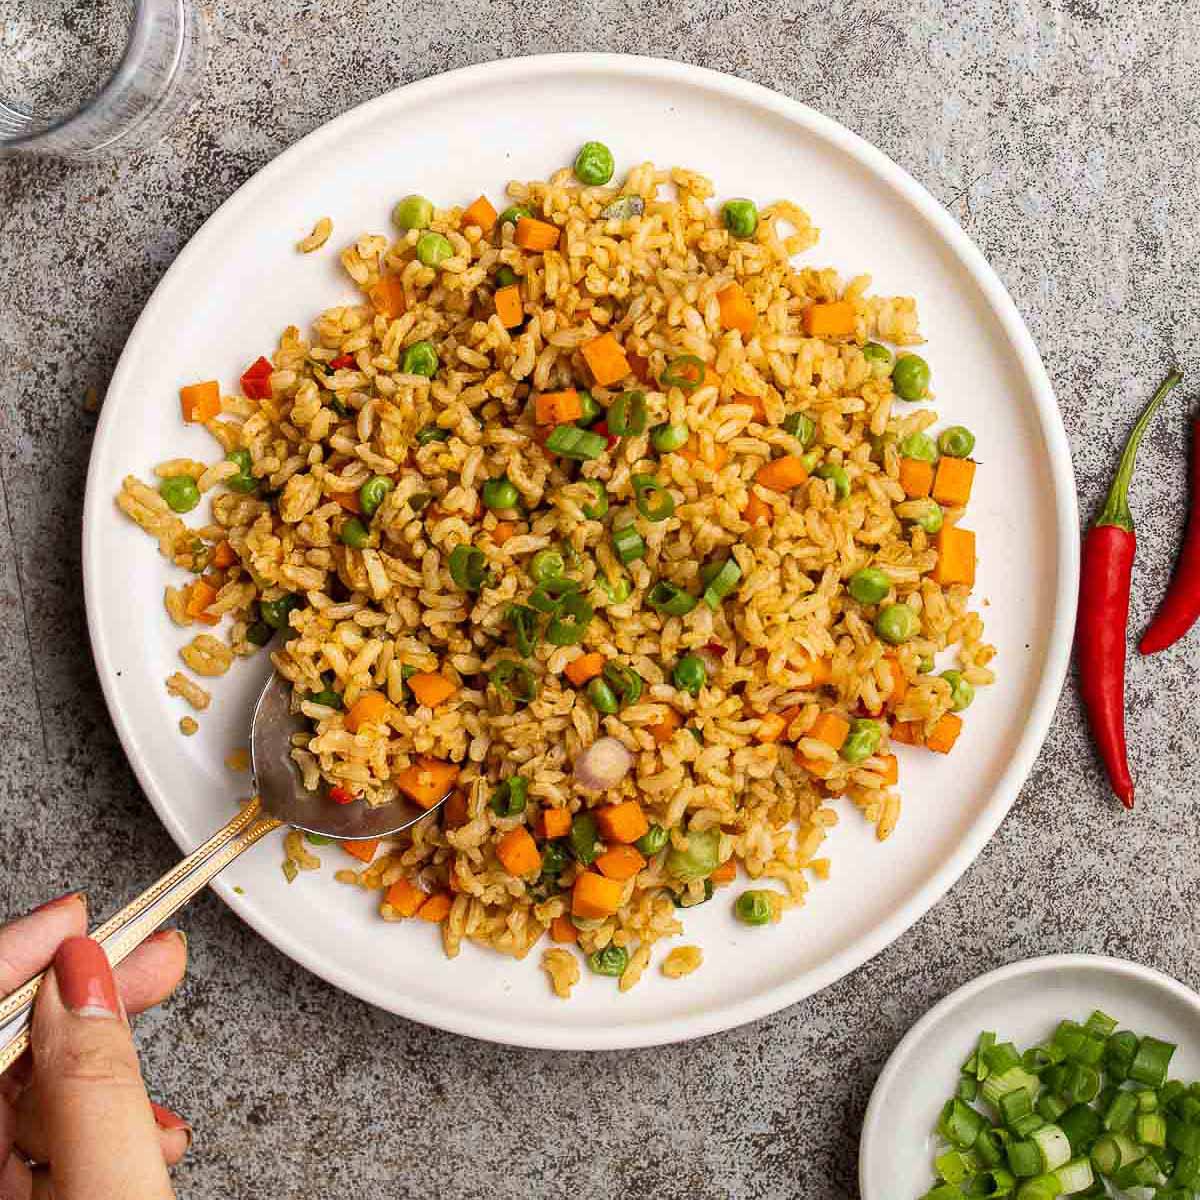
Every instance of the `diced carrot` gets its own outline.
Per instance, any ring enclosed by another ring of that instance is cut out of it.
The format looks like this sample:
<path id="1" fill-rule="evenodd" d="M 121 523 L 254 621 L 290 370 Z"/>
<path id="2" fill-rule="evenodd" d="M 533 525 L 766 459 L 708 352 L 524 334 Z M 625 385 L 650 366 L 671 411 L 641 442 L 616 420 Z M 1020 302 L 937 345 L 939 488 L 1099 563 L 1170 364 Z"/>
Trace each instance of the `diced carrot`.
<path id="1" fill-rule="evenodd" d="M 436 893 L 428 897 L 417 911 L 416 916 L 420 919 L 434 923 L 440 923 L 448 916 L 452 906 L 451 897 L 446 893 Z"/>
<path id="2" fill-rule="evenodd" d="M 794 455 L 786 455 L 763 464 L 756 473 L 755 481 L 775 491 L 785 492 L 804 483 L 810 477 L 801 457 Z"/>
<path id="3" fill-rule="evenodd" d="M 755 311 L 740 284 L 733 282 L 717 293 L 720 322 L 726 329 L 735 329 L 747 335 L 753 331 L 756 321 Z"/>
<path id="4" fill-rule="evenodd" d="M 484 233 L 489 233 L 497 221 L 497 212 L 494 207 L 486 197 L 481 195 L 464 210 L 462 217 L 464 227 L 476 224 Z"/>
<path id="5" fill-rule="evenodd" d="M 732 398 L 732 403 L 750 406 L 753 410 L 753 420 L 761 424 L 766 424 L 767 416 L 763 399 L 760 397 L 737 392 Z"/>
<path id="6" fill-rule="evenodd" d="M 827 711 L 819 714 L 805 736 L 824 742 L 835 750 L 840 750 L 848 735 L 850 728 L 849 722 L 839 714 Z"/>
<path id="7" fill-rule="evenodd" d="M 406 304 L 402 279 L 398 274 L 384 274 L 368 291 L 368 296 L 377 312 L 393 320 L 403 315 L 406 310 Z"/>
<path id="8" fill-rule="evenodd" d="M 541 824 L 544 835 L 548 840 L 566 836 L 570 831 L 572 820 L 570 811 L 565 808 L 543 808 L 541 815 Z"/>
<path id="9" fill-rule="evenodd" d="M 822 686 L 830 682 L 832 678 L 832 660 L 828 657 L 814 658 L 806 657 L 791 664 L 796 672 L 806 671 L 809 678 L 809 686 L 814 687 Z"/>
<path id="10" fill-rule="evenodd" d="M 632 351 L 626 350 L 626 356 L 630 366 L 630 370 L 639 381 L 644 384 L 648 384 L 652 381 L 649 359 Z"/>
<path id="11" fill-rule="evenodd" d="M 341 492 L 336 493 L 334 497 L 337 503 L 345 510 L 357 515 L 361 515 L 362 511 L 361 502 L 359 493 L 356 489 L 355 491 Z"/>
<path id="12" fill-rule="evenodd" d="M 890 735 L 891 740 L 902 744 L 918 746 L 924 743 L 923 729 L 921 721 L 898 721 L 892 727 Z"/>
<path id="13" fill-rule="evenodd" d="M 345 728 L 352 733 L 356 733 L 363 724 L 378 722 L 385 714 L 389 705 L 386 695 L 377 691 L 370 691 L 362 694 L 347 712 L 344 721 Z"/>
<path id="14" fill-rule="evenodd" d="M 457 765 L 430 757 L 422 756 L 412 765 L 398 772 L 394 777 L 398 787 L 423 808 L 431 808 L 445 797 L 457 780 L 460 770 Z"/>
<path id="15" fill-rule="evenodd" d="M 838 337 L 852 335 L 855 331 L 857 317 L 854 305 L 851 301 L 841 300 L 832 302 L 814 303 L 804 310 L 802 322 L 805 333 L 810 336 L 823 337 Z"/>
<path id="16" fill-rule="evenodd" d="M 579 934 L 578 930 L 568 915 L 564 914 L 553 919 L 550 926 L 550 936 L 554 942 L 562 944 L 573 944 L 577 942 Z"/>
<path id="17" fill-rule="evenodd" d="M 934 477 L 934 468 L 932 464 L 924 461 L 905 457 L 899 460 L 899 481 L 906 496 L 911 499 L 928 497 L 932 489 Z"/>
<path id="18" fill-rule="evenodd" d="M 529 831 L 523 826 L 518 826 L 503 835 L 497 845 L 497 856 L 510 874 L 519 877 L 533 873 L 541 867 L 541 855 Z"/>
<path id="19" fill-rule="evenodd" d="M 447 799 L 443 807 L 443 820 L 446 828 L 458 828 L 466 824 L 469 819 L 468 801 L 466 795 L 461 790 L 455 790 Z"/>
<path id="20" fill-rule="evenodd" d="M 615 845 L 598 856 L 593 864 L 606 878 L 622 882 L 632 878 L 646 866 L 646 860 L 632 845 Z"/>
<path id="21" fill-rule="evenodd" d="M 550 425 L 569 424 L 579 420 L 583 413 L 582 402 L 575 388 L 563 391 L 537 394 L 534 401 L 535 415 L 535 423 L 539 425 Z"/>
<path id="22" fill-rule="evenodd" d="M 714 884 L 722 884 L 732 882 L 737 876 L 737 864 L 735 859 L 731 858 L 720 864 L 710 873 L 709 877 Z"/>
<path id="23" fill-rule="evenodd" d="M 969 459 L 944 456 L 939 461 L 932 489 L 933 498 L 940 504 L 953 507 L 965 506 L 969 500 L 977 463 Z"/>
<path id="24" fill-rule="evenodd" d="M 504 545 L 516 532 L 516 523 L 507 521 L 498 521 L 495 525 L 491 532 L 491 539 L 493 543 L 498 546 Z"/>
<path id="25" fill-rule="evenodd" d="M 357 840 L 345 840 L 340 842 L 341 847 L 352 856 L 365 863 L 370 863 L 374 858 L 380 844 L 380 839 L 361 839 Z"/>
<path id="26" fill-rule="evenodd" d="M 217 590 L 202 580 L 198 580 L 191 586 L 185 610 L 187 615 L 206 624 L 215 625 L 219 623 L 220 617 L 206 611 L 215 600 L 217 596 Z"/>
<path id="27" fill-rule="evenodd" d="M 440 673 L 419 672 L 411 676 L 407 682 L 419 704 L 432 709 L 456 694 L 457 686 Z"/>
<path id="28" fill-rule="evenodd" d="M 234 565 L 239 560 L 236 552 L 228 541 L 224 540 L 216 545 L 212 555 L 211 562 L 214 567 L 224 569 Z"/>
<path id="29" fill-rule="evenodd" d="M 882 754 L 877 756 L 884 765 L 879 772 L 882 778 L 884 786 L 895 786 L 898 782 L 898 757 L 893 754 Z"/>
<path id="30" fill-rule="evenodd" d="M 836 760 L 814 759 L 803 755 L 797 751 L 796 756 L 797 762 L 811 774 L 819 778 L 824 779 L 831 775 L 836 765 Z"/>
<path id="31" fill-rule="evenodd" d="M 891 683 L 889 692 L 885 698 L 886 702 L 894 706 L 900 704 L 906 696 L 909 688 L 909 682 L 897 658 L 893 655 L 888 655 L 886 659 L 889 669 Z"/>
<path id="32" fill-rule="evenodd" d="M 700 449 L 700 442 L 696 434 L 691 434 L 686 445 L 676 452 L 687 461 L 693 463 L 702 462 L 713 471 L 719 471 L 725 466 L 729 458 L 729 452 L 724 446 L 714 443 L 711 452 L 702 453 Z"/>
<path id="33" fill-rule="evenodd" d="M 495 310 L 503 326 L 507 329 L 511 329 L 519 327 L 524 319 L 523 307 L 519 285 L 513 284 L 497 289 L 494 295 Z"/>
<path id="34" fill-rule="evenodd" d="M 778 740 L 786 730 L 787 724 L 782 715 L 775 713 L 767 713 L 760 717 L 758 727 L 755 733 L 755 739 L 761 743 L 772 743 Z"/>
<path id="35" fill-rule="evenodd" d="M 399 879 L 390 886 L 384 896 L 384 904 L 404 917 L 413 917 L 427 900 L 427 895 L 407 879 Z"/>
<path id="36" fill-rule="evenodd" d="M 800 715 L 803 710 L 803 706 L 799 705 L 793 705 L 781 712 L 780 715 L 783 719 L 785 724 L 784 730 L 785 734 L 789 731 L 792 724 Z"/>
<path id="37" fill-rule="evenodd" d="M 608 387 L 630 374 L 630 365 L 622 347 L 610 331 L 584 344 L 581 348 L 581 352 L 597 384 L 602 387 Z"/>
<path id="38" fill-rule="evenodd" d="M 558 227 L 550 223 L 527 217 L 520 217 L 514 233 L 514 242 L 520 248 L 534 252 L 542 252 L 554 248 L 558 243 L 560 232 Z"/>
<path id="39" fill-rule="evenodd" d="M 217 381 L 211 380 L 182 387 L 179 391 L 183 420 L 187 422 L 202 422 L 212 419 L 220 413 L 220 389 Z"/>
<path id="40" fill-rule="evenodd" d="M 564 667 L 564 673 L 574 686 L 581 687 L 590 680 L 601 674 L 605 663 L 603 654 L 596 652 L 590 652 L 575 658 Z"/>
<path id="41" fill-rule="evenodd" d="M 939 556 L 931 576 L 938 585 L 964 584 L 973 587 L 975 580 L 975 533 L 956 526 L 944 525 L 935 538 L 935 547 Z"/>
<path id="42" fill-rule="evenodd" d="M 639 803 L 633 800 L 627 800 L 618 804 L 606 806 L 597 810 L 594 814 L 598 828 L 606 840 L 627 844 L 632 843 L 648 831 L 649 823 Z"/>
<path id="43" fill-rule="evenodd" d="M 958 715 L 951 713 L 945 713 L 938 720 L 926 738 L 925 743 L 927 748 L 938 753 L 947 754 L 951 751 L 962 729 L 963 721 Z"/>
<path id="44" fill-rule="evenodd" d="M 606 878 L 592 871 L 584 871 L 577 876 L 573 887 L 571 910 L 573 915 L 587 919 L 597 919 L 606 917 L 615 913 L 619 907 L 623 889 L 621 883 Z"/>
<path id="45" fill-rule="evenodd" d="M 671 741 L 675 734 L 682 724 L 682 717 L 674 708 L 667 708 L 664 716 L 660 721 L 646 727 L 647 731 L 657 744 L 661 745 Z"/>
<path id="46" fill-rule="evenodd" d="M 771 522 L 773 515 L 773 508 L 752 491 L 749 496 L 747 503 L 742 512 L 741 517 L 750 525 L 754 525 Z"/>

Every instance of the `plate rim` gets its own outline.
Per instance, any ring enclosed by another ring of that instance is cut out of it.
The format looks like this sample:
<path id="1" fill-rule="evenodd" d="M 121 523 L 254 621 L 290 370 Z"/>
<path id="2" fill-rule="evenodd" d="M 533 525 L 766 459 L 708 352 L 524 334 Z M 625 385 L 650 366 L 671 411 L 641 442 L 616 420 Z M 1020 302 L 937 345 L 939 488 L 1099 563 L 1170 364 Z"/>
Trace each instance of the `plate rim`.
<path id="1" fill-rule="evenodd" d="M 866 1165 L 872 1140 L 880 1137 L 875 1127 L 881 1120 L 880 1113 L 883 1097 L 914 1047 L 950 1013 L 996 985 L 1026 976 L 1035 976 L 1044 972 L 1063 969 L 1090 968 L 1152 984 L 1185 1003 L 1200 1017 L 1200 993 L 1159 969 L 1126 958 L 1082 952 L 1067 952 L 1038 956 L 1006 964 L 975 977 L 941 998 L 912 1025 L 893 1049 L 876 1080 L 864 1116 L 859 1142 L 858 1183 L 863 1200 L 875 1200 L 867 1191 Z"/>
<path id="2" fill-rule="evenodd" d="M 1026 376 L 1055 491 L 1055 518 L 1059 547 L 1052 620 L 1041 679 L 1016 749 L 994 788 L 992 798 L 942 865 L 889 917 L 813 970 L 741 1001 L 710 1010 L 616 1026 L 530 1028 L 501 1019 L 470 1016 L 387 991 L 309 951 L 301 940 L 218 877 L 211 886 L 237 915 L 288 957 L 334 986 L 384 1010 L 459 1035 L 528 1048 L 599 1051 L 665 1045 L 709 1035 L 759 1020 L 818 992 L 875 957 L 929 911 L 977 857 L 1014 804 L 1049 731 L 1069 666 L 1079 575 L 1078 505 L 1069 443 L 1048 374 L 1028 328 L 1000 278 L 955 219 L 922 184 L 880 150 L 832 118 L 760 84 L 707 68 L 651 56 L 577 52 L 520 56 L 467 66 L 400 86 L 360 104 L 312 130 L 244 181 L 197 229 L 159 281 L 131 329 L 107 389 L 115 395 L 129 387 L 135 348 L 173 281 L 203 255 L 209 230 L 266 199 L 272 180 L 294 161 L 316 153 L 323 144 L 350 134 L 393 105 L 418 105 L 454 90 L 500 81 L 517 82 L 582 71 L 677 85 L 743 102 L 806 131 L 863 166 L 878 182 L 892 188 L 927 223 L 980 290 Z M 116 419 L 114 407 L 104 406 L 95 430 L 86 481 L 81 533 L 83 582 L 89 639 L 108 713 L 134 774 L 160 820 L 182 851 L 190 847 L 179 821 L 151 785 L 151 772 L 143 759 L 130 750 L 137 740 L 116 698 L 112 666 L 98 615 L 97 560 L 101 554 L 98 513 L 111 502 L 111 481 L 100 479 L 96 464 Z"/>

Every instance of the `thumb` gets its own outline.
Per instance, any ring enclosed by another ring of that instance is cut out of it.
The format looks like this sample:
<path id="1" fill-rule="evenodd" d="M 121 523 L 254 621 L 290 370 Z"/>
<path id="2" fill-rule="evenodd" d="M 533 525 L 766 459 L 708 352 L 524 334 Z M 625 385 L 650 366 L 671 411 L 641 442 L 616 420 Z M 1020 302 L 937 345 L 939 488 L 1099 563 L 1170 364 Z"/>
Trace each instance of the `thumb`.
<path id="1" fill-rule="evenodd" d="M 38 995 L 31 1035 L 35 1077 L 42 1098 L 55 1200 L 170 1200 L 174 1196 L 162 1158 L 156 1127 L 112 971 L 103 949 L 89 938 L 77 937 L 63 941 Z"/>

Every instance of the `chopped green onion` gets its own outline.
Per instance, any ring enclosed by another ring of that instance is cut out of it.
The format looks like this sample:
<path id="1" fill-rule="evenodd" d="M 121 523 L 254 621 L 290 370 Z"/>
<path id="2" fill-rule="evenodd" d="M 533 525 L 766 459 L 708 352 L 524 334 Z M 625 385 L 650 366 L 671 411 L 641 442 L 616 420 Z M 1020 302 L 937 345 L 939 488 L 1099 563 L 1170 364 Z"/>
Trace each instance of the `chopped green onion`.
<path id="1" fill-rule="evenodd" d="M 675 501 L 673 495 L 652 476 L 643 474 L 634 474 L 631 481 L 636 495 L 636 506 L 640 514 L 649 521 L 656 523 L 666 520 L 675 513 Z"/>
<path id="2" fill-rule="evenodd" d="M 938 1124 L 938 1132 L 953 1145 L 961 1149 L 971 1149 L 979 1135 L 986 1127 L 985 1119 L 976 1111 L 956 1098 L 945 1102 Z"/>
<path id="3" fill-rule="evenodd" d="M 647 603 L 658 612 L 670 616 L 684 616 L 696 607 L 699 600 L 688 592 L 668 580 L 661 580 L 651 588 L 646 597 Z"/>
<path id="4" fill-rule="evenodd" d="M 477 592 L 490 585 L 492 579 L 491 572 L 487 569 L 485 556 L 481 550 L 463 542 L 451 551 L 448 562 L 450 573 L 454 582 L 460 589 L 471 592 Z"/>
<path id="5" fill-rule="evenodd" d="M 634 704 L 642 695 L 644 684 L 641 676 L 631 668 L 614 660 L 610 660 L 605 663 L 602 673 L 602 677 L 622 705 Z"/>
<path id="6" fill-rule="evenodd" d="M 1014 1044 L 1010 1042 L 994 1044 L 981 1051 L 981 1055 L 988 1068 L 989 1074 L 1002 1074 L 1011 1068 L 1021 1066 L 1021 1058 Z"/>
<path id="7" fill-rule="evenodd" d="M 1123 1134 L 1117 1133 L 1103 1135 L 1096 1140 L 1091 1149 L 1091 1162 L 1101 1174 L 1111 1176 L 1123 1167 L 1130 1165 L 1145 1156 L 1145 1150 Z"/>
<path id="8" fill-rule="evenodd" d="M 574 645 L 582 641 L 588 625 L 593 618 L 594 612 L 593 606 L 578 592 L 573 592 L 566 595 L 562 600 L 558 615 L 553 617 L 546 630 L 546 639 L 551 645 L 560 646 Z"/>
<path id="9" fill-rule="evenodd" d="M 596 459 L 603 453 L 607 445 L 607 440 L 603 435 L 595 433 L 572 424 L 563 424 L 555 427 L 547 438 L 545 444 L 547 449 L 564 457 L 585 461 Z"/>
<path id="10" fill-rule="evenodd" d="M 1104 1117 L 1104 1128 L 1110 1132 L 1125 1131 L 1132 1121 L 1137 1109 L 1137 1100 L 1135 1094 L 1127 1090 L 1121 1090 L 1115 1094 L 1106 1109 Z"/>
<path id="11" fill-rule="evenodd" d="M 1000 1097 L 1019 1088 L 1026 1088 L 1032 1093 L 1036 1093 L 1039 1087 L 1039 1081 L 1037 1077 L 1029 1074 L 1017 1065 L 1001 1074 L 990 1074 L 983 1083 L 982 1092 L 984 1100 L 994 1106 L 998 1105 Z"/>
<path id="12" fill-rule="evenodd" d="M 982 1082 L 991 1073 L 986 1063 L 986 1053 L 990 1047 L 995 1045 L 997 1039 L 994 1031 L 983 1031 L 980 1035 L 976 1049 L 974 1071 L 978 1080 Z M 876 599 L 882 599 L 886 593 L 886 589 L 881 596 L 877 594 Z M 854 593 L 853 580 L 852 576 L 851 585 L 851 592 Z M 862 602 L 869 603 L 874 601 L 867 600 Z"/>
<path id="13" fill-rule="evenodd" d="M 1089 1017 L 1084 1027 L 1087 1032 L 1107 1039 L 1117 1030 L 1118 1022 L 1100 1010 L 1095 1010 Z"/>
<path id="14" fill-rule="evenodd" d="M 782 423 L 783 430 L 797 440 L 803 448 L 808 449 L 811 445 L 816 433 L 816 426 L 814 421 L 804 413 L 795 412 L 788 415 Z"/>
<path id="15" fill-rule="evenodd" d="M 415 434 L 415 440 L 420 447 L 433 442 L 447 442 L 450 437 L 450 432 L 435 425 L 430 425 L 422 428 Z"/>
<path id="16" fill-rule="evenodd" d="M 621 575 L 614 584 L 605 575 L 597 575 L 595 582 L 612 604 L 622 604 L 632 595 L 632 586 L 627 576 Z"/>
<path id="17" fill-rule="evenodd" d="M 1048 1123 L 1036 1112 L 1031 1112 L 1015 1120 L 1010 1127 L 1013 1134 L 1018 1140 L 1027 1139 L 1036 1131 Z"/>
<path id="18" fill-rule="evenodd" d="M 1139 1037 L 1126 1029 L 1113 1034 L 1107 1039 L 1104 1060 L 1106 1072 L 1113 1081 L 1119 1083 L 1127 1079 L 1139 1044 Z"/>
<path id="19" fill-rule="evenodd" d="M 730 558 L 721 563 L 706 581 L 702 599 L 714 611 L 719 608 L 722 602 L 736 587 L 742 576 L 741 568 L 734 559 Z"/>
<path id="20" fill-rule="evenodd" d="M 524 658 L 532 654 L 539 640 L 539 620 L 537 611 L 531 607 L 522 605 L 510 605 L 506 612 L 506 620 L 514 631 L 518 650 Z"/>
<path id="21" fill-rule="evenodd" d="M 848 499 L 851 491 L 851 486 L 848 474 L 840 464 L 826 463 L 818 467 L 814 473 L 817 478 L 833 482 L 835 497 L 838 501 Z"/>
<path id="22" fill-rule="evenodd" d="M 637 839 L 633 845 L 647 858 L 654 856 L 663 850 L 669 841 L 669 834 L 663 827 L 657 824 L 651 824 L 647 832 Z"/>
<path id="23" fill-rule="evenodd" d="M 609 512 L 609 500 L 604 484 L 598 480 L 584 480 L 585 485 L 592 491 L 594 498 L 593 502 L 580 506 L 584 516 L 590 519 L 597 520 L 601 519 Z"/>
<path id="24" fill-rule="evenodd" d="M 1006 1151 L 1009 1166 L 1014 1175 L 1020 1178 L 1030 1178 L 1042 1173 L 1042 1156 L 1038 1145 L 1029 1139 L 1010 1143 Z"/>
<path id="25" fill-rule="evenodd" d="M 584 866 L 590 865 L 603 849 L 603 844 L 600 840 L 594 817 L 589 813 L 584 812 L 575 815 L 572 821 L 569 836 L 570 848 L 576 860 Z"/>
<path id="26" fill-rule="evenodd" d="M 1102 1118 L 1094 1109 L 1085 1104 L 1076 1104 L 1063 1112 L 1056 1122 L 1068 1138 L 1072 1148 L 1072 1155 L 1085 1154 L 1102 1131 Z"/>
<path id="27" fill-rule="evenodd" d="M 703 360 L 694 355 L 687 354 L 676 357 L 668 362 L 660 377 L 660 383 L 670 387 L 678 387 L 686 392 L 694 391 L 703 383 L 707 373 L 707 369 Z"/>
<path id="28" fill-rule="evenodd" d="M 585 693 L 589 701 L 598 712 L 607 715 L 613 715 L 619 711 L 619 703 L 611 687 L 602 677 L 595 677 L 589 681 L 585 689 Z"/>
<path id="29" fill-rule="evenodd" d="M 1068 1161 L 1072 1155 L 1069 1141 L 1059 1126 L 1052 1124 L 1046 1124 L 1031 1133 L 1031 1139 L 1038 1147 L 1042 1156 L 1042 1170 L 1051 1172 Z"/>
<path id="30" fill-rule="evenodd" d="M 1187 1123 L 1174 1117 L 1168 1117 L 1166 1121 L 1166 1144 L 1181 1154 L 1191 1157 L 1200 1157 L 1200 1126 Z"/>
<path id="31" fill-rule="evenodd" d="M 1135 1118 L 1134 1131 L 1135 1137 L 1138 1143 L 1145 1146 L 1162 1147 L 1166 1146 L 1167 1121 L 1160 1113 L 1139 1113 Z"/>
<path id="32" fill-rule="evenodd" d="M 1033 1102 L 1031 1092 L 1025 1088 L 1019 1088 L 1000 1097 L 998 1109 L 1004 1123 L 1011 1126 L 1017 1121 L 1033 1112 Z"/>
<path id="33" fill-rule="evenodd" d="M 619 436 L 639 435 L 645 431 L 647 423 L 647 410 L 644 392 L 634 390 L 620 394 L 610 405 L 607 414 L 607 425 L 611 434 Z"/>
<path id="34" fill-rule="evenodd" d="M 1085 1156 L 1068 1161 L 1055 1170 L 1058 1191 L 1054 1194 L 1068 1195 L 1080 1192 L 1092 1187 L 1095 1179 L 1091 1164 Z"/>
<path id="35" fill-rule="evenodd" d="M 1069 1110 L 1070 1106 L 1060 1097 L 1048 1091 L 1044 1091 L 1037 1100 L 1036 1111 L 1045 1121 L 1057 1123 L 1060 1117 Z"/>
<path id="36" fill-rule="evenodd" d="M 622 564 L 626 565 L 644 556 L 646 551 L 645 542 L 635 528 L 628 526 L 618 530 L 614 530 L 611 536 L 612 544 L 615 552 Z"/>
<path id="37" fill-rule="evenodd" d="M 1142 1038 L 1129 1070 L 1129 1079 L 1155 1087 L 1161 1087 L 1166 1079 L 1170 1061 L 1177 1045 L 1147 1036 Z"/>
<path id="38" fill-rule="evenodd" d="M 1088 1102 L 1096 1098 L 1100 1090 L 1100 1075 L 1096 1069 L 1085 1064 L 1067 1063 L 1059 1091 L 1065 1098 L 1074 1102 Z"/>
<path id="39" fill-rule="evenodd" d="M 522 776 L 514 775 L 502 781 L 490 797 L 489 804 L 493 812 L 499 817 L 510 817 L 520 815 L 526 809 L 528 782 Z"/>
<path id="40" fill-rule="evenodd" d="M 537 680 L 532 671 L 522 663 L 511 659 L 502 659 L 492 669 L 489 677 L 491 684 L 501 696 L 523 703 L 528 703 L 536 699 L 539 689 Z"/>
<path id="41" fill-rule="evenodd" d="M 1017 1195 L 1017 1200 L 1055 1200 L 1059 1195 L 1059 1182 L 1057 1176 L 1053 1174 L 1040 1174 L 1027 1180 L 1021 1187 Z"/>
<path id="42" fill-rule="evenodd" d="M 1003 1161 L 1005 1148 L 1008 1140 L 1006 1131 L 999 1129 L 984 1129 L 979 1134 L 974 1145 L 973 1152 L 985 1167 L 996 1167 Z"/>

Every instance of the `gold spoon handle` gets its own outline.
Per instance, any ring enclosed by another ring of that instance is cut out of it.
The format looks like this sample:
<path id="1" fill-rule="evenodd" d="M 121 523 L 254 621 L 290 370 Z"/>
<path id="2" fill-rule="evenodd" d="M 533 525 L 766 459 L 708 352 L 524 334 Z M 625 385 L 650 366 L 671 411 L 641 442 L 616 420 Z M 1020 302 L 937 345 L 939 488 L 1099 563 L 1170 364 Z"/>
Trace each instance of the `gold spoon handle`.
<path id="1" fill-rule="evenodd" d="M 281 824 L 277 819 L 261 815 L 259 800 L 257 796 L 207 841 L 91 934 L 104 949 L 113 967 L 121 962 L 156 929 L 207 885 L 212 878 L 244 851 Z M 0 1001 L 0 1073 L 4 1072 L 28 1047 L 32 1005 L 44 973 L 35 977 Z"/>

